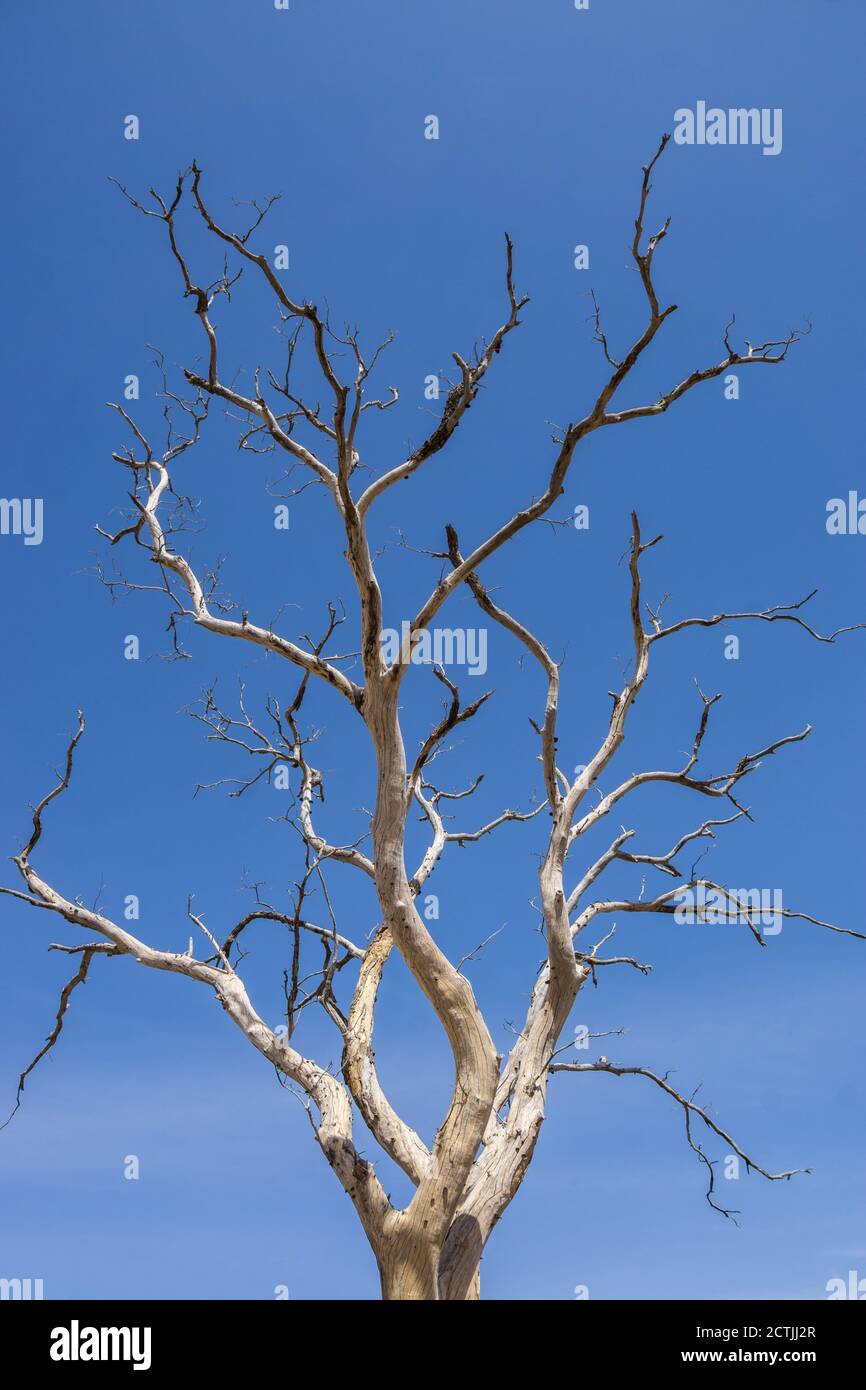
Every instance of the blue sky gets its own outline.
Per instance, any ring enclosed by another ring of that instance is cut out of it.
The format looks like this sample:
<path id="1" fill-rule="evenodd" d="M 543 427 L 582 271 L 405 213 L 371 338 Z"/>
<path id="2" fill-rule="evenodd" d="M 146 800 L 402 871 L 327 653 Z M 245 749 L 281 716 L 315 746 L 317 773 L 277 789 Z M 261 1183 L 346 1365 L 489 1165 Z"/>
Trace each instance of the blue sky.
<path id="1" fill-rule="evenodd" d="M 149 343 L 187 365 L 201 350 L 159 227 L 134 214 L 106 178 L 166 192 L 193 157 L 203 166 L 208 199 L 228 223 L 243 216 L 231 204 L 282 190 L 259 244 L 290 246 L 289 290 L 360 326 L 368 343 L 397 330 L 378 381 L 400 387 L 399 408 L 367 417 L 363 457 L 378 473 L 429 430 L 422 386 L 503 317 L 502 231 L 514 238 L 517 286 L 533 298 L 447 454 L 383 502 L 374 524 L 388 621 L 410 617 L 437 578 L 436 563 L 393 544 L 439 549 L 446 520 L 476 540 L 539 491 L 552 454 L 551 427 L 582 415 L 605 372 L 587 317 L 595 288 L 614 348 L 630 340 L 645 312 L 628 252 L 642 165 L 683 105 L 782 107 L 784 148 L 671 146 L 658 169 L 649 222 L 674 219 L 656 263 L 660 295 L 680 306 L 622 399 L 637 405 L 718 355 L 729 315 L 755 341 L 814 323 L 783 368 L 744 370 L 736 403 L 713 382 L 661 418 L 606 431 L 582 448 L 555 516 L 589 505 L 589 531 L 540 526 L 488 566 L 488 582 L 564 661 L 560 751 L 565 767 L 584 762 L 600 738 L 629 647 L 625 551 L 630 509 L 665 540 L 644 561 L 645 593 L 676 617 L 795 601 L 817 585 L 813 620 L 823 631 L 866 619 L 863 536 L 828 536 L 826 501 L 865 487 L 855 402 L 863 384 L 861 9 L 851 0 L 773 0 L 696 6 L 687 0 L 515 3 L 293 1 L 285 13 L 266 0 L 67 6 L 51 1 L 16 12 L 4 60 L 6 335 L 4 496 L 44 498 L 43 544 L 0 536 L 7 675 L 2 691 L 0 841 L 14 854 L 26 836 L 28 802 L 47 789 L 80 705 L 89 719 L 72 790 L 51 812 L 35 864 L 60 889 L 121 914 L 128 893 L 141 897 L 140 935 L 169 950 L 187 945 L 186 894 L 219 932 L 245 911 L 244 875 L 281 903 L 299 865 L 283 793 L 264 785 L 239 800 L 192 794 L 196 784 L 247 770 L 181 713 L 213 679 L 228 705 L 242 676 L 253 702 L 295 690 L 277 663 L 204 634 L 188 635 L 189 661 L 164 662 L 166 613 L 153 593 L 112 602 L 90 572 L 127 483 L 109 453 L 125 440 L 104 404 L 140 373 L 142 423 L 158 420 Z M 746 931 L 637 917 L 620 922 L 618 948 L 655 964 L 650 977 L 611 969 L 577 1004 L 573 1022 L 629 1031 L 602 1044 L 612 1060 L 670 1069 L 767 1168 L 813 1167 L 813 1175 L 771 1186 L 755 1176 L 722 1185 L 740 1228 L 710 1212 L 677 1108 L 641 1079 L 556 1076 L 547 1121 L 527 1182 L 489 1244 L 482 1275 L 488 1297 L 567 1299 L 584 1283 L 593 1298 L 822 1296 L 828 1279 L 866 1268 L 864 1216 L 863 944 L 792 922 L 760 952 Z M 46 1297 L 268 1298 L 283 1283 L 295 1298 L 376 1297 L 376 1269 L 352 1210 L 314 1145 L 301 1109 L 201 988 L 115 960 L 98 962 L 72 1007 L 61 1045 L 30 1080 L 21 1111 L 0 1137 L 0 1276 L 44 1278 Z M 617 768 L 677 765 L 694 734 L 695 680 L 722 699 L 706 745 L 711 770 L 812 722 L 812 738 L 770 760 L 747 787 L 755 823 L 734 825 L 711 853 L 713 877 L 783 891 L 786 905 L 861 930 L 864 633 L 821 647 L 786 625 L 740 625 L 687 635 L 660 650 Z M 274 531 L 268 486 L 280 461 L 236 452 L 237 428 L 215 413 L 200 448 L 177 468 L 179 487 L 202 500 L 203 528 L 191 543 L 202 568 L 224 554 L 227 592 L 263 622 L 277 612 L 288 636 L 321 627 L 327 599 L 352 599 L 333 516 L 313 490 L 292 501 L 289 532 Z M 542 946 L 533 909 L 539 831 L 506 825 L 495 838 L 453 853 L 435 874 L 440 940 L 455 960 L 505 924 L 468 972 L 498 1043 L 522 1015 Z M 447 762 L 449 786 L 486 772 L 476 803 L 461 803 L 469 829 L 540 791 L 530 716 L 543 707 L 538 678 L 499 631 L 491 632 L 487 677 L 462 679 L 467 695 L 498 689 Z M 69 963 L 44 948 L 72 931 L 7 899 L 0 907 L 8 988 L 0 1025 L 1 1085 L 11 1106 L 18 1074 L 49 1028 Z M 451 1062 L 437 1024 L 396 960 L 383 991 L 376 1055 L 395 1104 L 429 1136 L 447 1105 Z M 362 833 L 373 785 L 365 736 L 326 689 L 307 701 L 329 787 L 322 829 L 341 841 Z M 276 362 L 273 306 L 248 274 L 216 315 L 227 373 L 248 384 L 257 362 Z M 623 812 L 651 853 L 700 823 L 706 807 L 671 788 Z M 246 963 L 254 1003 L 277 1025 L 286 942 L 261 928 Z M 375 903 L 348 868 L 330 879 L 343 930 L 360 939 L 377 923 Z M 404 686 L 406 744 L 413 749 L 439 712 L 439 690 L 422 668 Z M 324 1017 L 297 1040 L 320 1060 L 340 1056 Z M 191 222 L 183 223 L 203 279 L 219 274 L 220 259 Z M 479 626 L 480 614 L 458 595 L 448 622 Z M 741 637 L 739 661 L 723 658 L 725 632 Z M 573 269 L 574 245 L 590 246 L 590 270 Z M 142 660 L 123 659 L 126 635 L 140 636 Z M 140 1156 L 141 1180 L 123 1180 L 127 1154 Z M 140 140 L 122 138 L 126 115 L 140 117 Z M 439 141 L 422 138 L 427 115 L 440 117 Z M 402 1198 L 402 1178 L 382 1163 L 386 1186 Z"/>

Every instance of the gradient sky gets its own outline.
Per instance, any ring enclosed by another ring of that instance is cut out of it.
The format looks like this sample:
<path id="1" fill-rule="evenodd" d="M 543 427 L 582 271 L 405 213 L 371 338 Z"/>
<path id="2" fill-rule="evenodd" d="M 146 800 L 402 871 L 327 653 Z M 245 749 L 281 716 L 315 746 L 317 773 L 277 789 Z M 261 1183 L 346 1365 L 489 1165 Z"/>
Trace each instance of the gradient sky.
<path id="1" fill-rule="evenodd" d="M 430 429 L 422 383 L 499 324 L 504 314 L 502 231 L 514 237 L 517 286 L 533 299 L 448 452 L 378 508 L 374 530 L 389 622 L 410 616 L 437 578 L 436 562 L 394 545 L 398 526 L 411 546 L 439 550 L 445 520 L 475 540 L 539 492 L 552 455 L 551 427 L 582 415 L 605 375 L 588 317 L 594 287 L 614 349 L 634 336 L 645 310 L 628 253 L 642 165 L 683 105 L 782 107 L 784 149 L 670 147 L 658 169 L 648 222 L 674 219 L 656 263 L 659 295 L 680 305 L 622 399 L 636 405 L 718 357 L 728 317 L 756 342 L 813 322 L 784 367 L 743 371 L 736 403 L 714 381 L 660 418 L 605 431 L 582 447 L 555 517 L 589 505 L 590 529 L 536 527 L 485 572 L 498 597 L 564 658 L 560 753 L 566 768 L 585 761 L 601 736 L 629 649 L 626 551 L 630 509 L 665 540 L 644 561 L 645 594 L 673 617 L 793 602 L 818 585 L 812 619 L 822 631 L 866 619 L 866 537 L 827 535 L 826 501 L 866 487 L 855 402 L 863 386 L 862 8 L 853 0 L 595 1 L 582 13 L 567 0 L 418 4 L 248 0 L 113 0 L 74 7 L 48 0 L 7 18 L 4 91 L 6 438 L 2 494 L 45 499 L 44 543 L 0 536 L 6 659 L 2 695 L 0 841 L 12 855 L 27 837 L 28 803 L 48 789 L 80 705 L 89 719 L 70 793 L 50 811 L 34 863 L 61 890 L 121 915 L 126 894 L 141 897 L 140 936 L 168 950 L 187 946 L 186 894 L 220 935 L 247 909 L 244 875 L 282 905 L 299 864 L 285 793 L 263 784 L 239 800 L 193 793 L 196 783 L 246 773 L 246 765 L 181 713 L 213 679 L 228 706 L 242 676 L 253 708 L 296 687 L 275 660 L 199 632 L 187 635 L 188 662 L 164 662 L 166 611 L 154 593 L 112 601 L 91 573 L 127 485 L 109 453 L 126 439 L 105 402 L 120 399 L 128 372 L 142 376 L 141 423 L 159 421 L 149 343 L 186 365 L 202 350 L 160 227 L 130 210 L 106 176 L 143 195 L 197 158 L 213 208 L 231 225 L 247 215 L 231 203 L 283 191 L 256 245 L 290 247 L 289 291 L 361 326 L 367 344 L 398 331 L 377 380 L 401 389 L 396 411 L 367 416 L 363 458 L 378 473 Z M 791 1183 L 719 1182 L 740 1228 L 710 1211 L 677 1106 L 642 1079 L 557 1075 L 533 1168 L 485 1254 L 482 1287 L 489 1297 L 567 1299 L 584 1283 L 593 1298 L 822 1298 L 827 1280 L 866 1268 L 863 1037 L 865 943 L 792 922 L 761 951 L 745 929 L 638 916 L 620 922 L 617 948 L 654 964 L 651 976 L 611 969 L 578 999 L 573 1022 L 627 1032 L 600 1045 L 611 1059 L 674 1072 L 765 1167 L 814 1169 Z M 350 1205 L 313 1142 L 304 1113 L 202 988 L 116 960 L 99 961 L 73 1003 L 61 1044 L 29 1081 L 21 1110 L 0 1137 L 0 1276 L 44 1278 L 46 1297 L 269 1298 L 280 1283 L 297 1299 L 376 1297 L 376 1267 Z M 861 713 L 866 632 L 822 647 L 789 625 L 729 624 L 661 647 L 616 769 L 680 765 L 698 712 L 693 682 L 722 693 L 705 747 L 710 772 L 811 721 L 813 737 L 767 761 L 744 795 L 754 817 L 720 836 L 705 871 L 727 883 L 782 889 L 786 905 L 862 930 L 864 756 Z M 333 514 L 313 489 L 292 501 L 289 532 L 274 531 L 267 485 L 281 474 L 280 459 L 236 453 L 237 426 L 215 412 L 201 446 L 176 469 L 178 488 L 203 500 L 192 555 L 203 569 L 223 555 L 226 592 L 262 623 L 276 614 L 287 636 L 320 629 L 328 598 L 353 603 Z M 499 1045 L 522 1016 L 542 946 L 533 909 L 541 820 L 452 853 L 430 883 L 442 903 L 437 936 L 455 961 L 504 923 L 506 927 L 467 970 Z M 466 697 L 498 690 L 441 767 L 446 786 L 487 775 L 459 819 L 470 828 L 540 792 L 537 746 L 527 719 L 543 709 L 539 678 L 500 631 L 491 632 L 488 675 L 460 679 Z M 0 1025 L 2 1109 L 13 1104 L 17 1075 L 49 1030 L 69 962 L 45 946 L 77 938 L 62 922 L 5 899 L 0 908 L 7 985 Z M 382 995 L 376 1054 L 393 1102 L 430 1138 L 448 1103 L 451 1058 L 433 1015 L 394 959 Z M 365 732 L 324 688 L 305 706 L 329 788 L 321 829 L 342 842 L 362 833 L 373 792 Z M 247 387 L 257 362 L 278 363 L 273 306 L 249 273 L 217 311 L 225 374 Z M 656 852 L 702 821 L 708 805 L 670 787 L 622 811 L 645 851 Z M 254 1004 L 277 1026 L 287 942 L 260 926 L 246 963 Z M 339 866 L 329 876 L 343 931 L 362 940 L 378 920 L 368 886 Z M 439 713 L 440 690 L 421 669 L 404 686 L 406 745 L 412 750 Z M 205 280 L 222 269 L 215 246 L 184 218 L 188 249 Z M 338 1041 L 323 1016 L 296 1040 L 320 1060 L 339 1059 Z M 478 627 L 482 615 L 458 595 L 447 621 Z M 403 1201 L 406 1181 L 382 1161 L 385 1185 Z M 723 635 L 740 635 L 740 660 L 724 660 Z M 590 245 L 590 270 L 573 269 L 575 244 Z M 140 636 L 142 660 L 123 659 L 126 635 Z M 123 1179 L 127 1154 L 139 1155 L 141 1180 Z M 426 115 L 439 115 L 440 140 L 422 138 Z M 122 138 L 126 115 L 140 117 L 140 140 Z M 121 549 L 130 578 L 152 577 Z"/>

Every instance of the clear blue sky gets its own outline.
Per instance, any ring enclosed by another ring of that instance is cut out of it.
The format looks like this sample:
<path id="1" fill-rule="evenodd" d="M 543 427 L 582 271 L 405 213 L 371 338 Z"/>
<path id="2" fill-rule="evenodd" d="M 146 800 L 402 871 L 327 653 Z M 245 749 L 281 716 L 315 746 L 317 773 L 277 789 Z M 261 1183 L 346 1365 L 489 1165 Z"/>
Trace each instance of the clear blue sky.
<path id="1" fill-rule="evenodd" d="M 397 411 L 367 417 L 364 458 L 378 472 L 428 429 L 422 383 L 502 320 L 502 230 L 514 237 L 517 285 L 533 299 L 448 454 L 381 506 L 375 540 L 439 549 L 445 520 L 475 539 L 538 492 L 551 456 L 550 428 L 582 414 L 604 373 L 587 318 L 594 286 L 615 348 L 630 339 L 644 311 L 627 259 L 641 166 L 682 105 L 782 107 L 784 149 L 670 147 L 658 171 L 650 221 L 674 220 L 656 265 L 660 294 L 681 306 L 624 398 L 637 404 L 717 356 L 728 316 L 758 342 L 811 318 L 815 328 L 782 368 L 744 371 L 737 403 L 714 382 L 662 418 L 604 432 L 582 451 L 556 515 L 590 505 L 590 531 L 537 529 L 488 569 L 501 598 L 563 657 L 562 764 L 583 763 L 601 734 L 629 645 L 625 565 L 629 509 L 666 540 L 645 559 L 646 594 L 676 616 L 791 602 L 819 584 L 813 619 L 824 629 L 866 619 L 866 537 L 826 534 L 826 500 L 865 486 L 856 402 L 863 386 L 862 8 L 851 0 L 593 1 L 583 14 L 567 0 L 406 3 L 293 0 L 287 14 L 263 0 L 48 3 L 9 16 L 4 64 L 5 496 L 45 498 L 44 543 L 0 537 L 5 614 L 0 841 L 11 855 L 26 835 L 28 801 L 47 789 L 80 704 L 89 718 L 72 791 L 50 814 L 35 863 L 59 888 L 120 914 L 127 893 L 141 896 L 140 935 L 169 950 L 186 947 L 186 894 L 221 932 L 245 911 L 244 872 L 280 902 L 299 865 L 282 793 L 264 785 L 239 801 L 191 794 L 196 783 L 246 770 L 179 711 L 216 677 L 227 704 L 242 674 L 254 702 L 295 689 L 278 664 L 201 633 L 189 635 L 190 661 L 123 660 L 123 637 L 138 634 L 143 656 L 166 650 L 165 611 L 152 593 L 112 603 L 89 572 L 127 481 L 109 454 L 124 439 L 103 402 L 120 398 L 127 373 L 142 375 L 141 420 L 156 421 L 148 343 L 189 364 L 201 349 L 159 226 L 136 216 L 106 179 L 169 191 L 178 170 L 197 158 L 214 208 L 232 222 L 232 201 L 283 191 L 259 244 L 291 247 L 290 290 L 361 326 L 368 342 L 398 330 L 379 381 L 401 388 Z M 556 1076 L 548 1120 L 527 1182 L 489 1245 L 482 1276 L 489 1297 L 567 1299 L 581 1283 L 596 1297 L 822 1297 L 827 1279 L 866 1268 L 864 1216 L 863 944 L 794 922 L 760 952 L 746 931 L 635 917 L 620 922 L 618 948 L 655 963 L 651 977 L 611 970 L 579 1000 L 574 1021 L 629 1032 L 602 1045 L 611 1059 L 671 1069 L 766 1167 L 814 1167 L 793 1183 L 722 1182 L 724 1200 L 743 1211 L 740 1229 L 710 1212 L 677 1108 L 642 1080 Z M 21 1112 L 0 1138 L 0 1276 L 43 1277 L 47 1296 L 268 1298 L 280 1283 L 296 1298 L 375 1297 L 376 1269 L 352 1210 L 312 1141 L 304 1113 L 201 988 L 117 960 L 99 961 L 72 1006 L 62 1044 L 30 1080 Z M 769 761 L 747 787 L 756 824 L 735 826 L 711 854 L 712 875 L 730 883 L 783 889 L 786 905 L 862 929 L 864 639 L 820 647 L 795 630 L 739 625 L 740 661 L 723 659 L 723 629 L 690 635 L 660 651 L 618 769 L 677 764 L 693 736 L 694 681 L 723 694 L 706 747 L 712 770 L 812 721 L 813 738 Z M 327 598 L 352 600 L 333 516 L 312 490 L 293 502 L 290 532 L 275 532 L 267 486 L 279 462 L 235 452 L 236 429 L 217 417 L 177 480 L 204 501 L 193 553 L 202 567 L 224 554 L 227 591 L 263 623 L 279 610 L 288 635 L 320 627 Z M 504 922 L 507 928 L 468 970 L 498 1043 L 522 1014 L 541 946 L 533 910 L 538 832 L 504 827 L 497 838 L 452 854 L 431 883 L 441 900 L 440 939 L 456 960 Z M 467 824 L 528 802 L 541 783 L 528 716 L 541 712 L 539 680 L 499 632 L 491 633 L 489 676 L 462 684 L 499 691 L 443 768 L 451 785 L 488 773 Z M 11 1106 L 18 1072 L 49 1029 L 68 962 L 44 948 L 75 933 L 8 899 L 0 908 L 7 989 L 0 1024 L 0 1092 Z M 376 1053 L 395 1103 L 429 1136 L 447 1105 L 451 1061 L 435 1021 L 395 961 L 384 990 Z M 323 829 L 342 841 L 361 833 L 373 785 L 364 734 L 325 689 L 308 701 L 329 792 Z M 249 275 L 218 312 L 227 375 L 276 359 L 272 307 Z M 701 822 L 706 805 L 671 789 L 623 813 L 651 852 Z M 390 546 L 380 561 L 387 613 L 396 626 L 430 590 L 436 562 Z M 278 1024 L 285 942 L 262 927 L 250 942 L 249 981 L 259 1012 Z M 378 917 L 349 869 L 330 875 L 344 931 L 363 938 Z M 431 674 L 419 670 L 406 680 L 406 741 L 413 748 L 439 710 Z M 340 1054 L 324 1018 L 298 1040 L 322 1061 Z M 220 272 L 219 257 L 189 226 L 190 246 L 205 279 Z M 449 621 L 478 626 L 478 611 L 456 599 Z M 590 271 L 572 268 L 575 244 L 590 245 Z M 140 1156 L 141 1180 L 123 1180 L 125 1155 Z M 126 115 L 140 116 L 140 140 L 122 138 Z M 438 143 L 422 138 L 427 114 L 441 121 Z"/>

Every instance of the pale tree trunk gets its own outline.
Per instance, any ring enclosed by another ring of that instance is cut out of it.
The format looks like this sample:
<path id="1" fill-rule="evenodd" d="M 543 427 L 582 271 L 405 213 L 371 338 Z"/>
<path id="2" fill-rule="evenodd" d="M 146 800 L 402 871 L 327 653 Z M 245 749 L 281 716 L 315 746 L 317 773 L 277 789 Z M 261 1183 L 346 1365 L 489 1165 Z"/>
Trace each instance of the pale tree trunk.
<path id="1" fill-rule="evenodd" d="M 467 1291 L 464 1295 L 452 1295 L 428 1283 L 422 1288 L 418 1281 L 404 1271 L 389 1271 L 381 1276 L 381 1293 L 383 1301 L 410 1301 L 445 1300 L 476 1301 L 480 1299 L 480 1269 L 476 1269 L 475 1273 L 470 1280 Z"/>
<path id="2" fill-rule="evenodd" d="M 382 1298 L 386 1301 L 430 1301 L 438 1299 L 438 1265 L 435 1252 L 424 1247 L 390 1256 L 383 1263 L 380 1270 Z"/>
<path id="3" fill-rule="evenodd" d="M 436 1251 L 424 1246 L 379 1260 L 379 1269 L 382 1297 L 385 1301 L 477 1301 L 480 1297 L 480 1257 L 478 1250 L 477 1224 L 470 1221 L 471 1231 L 465 1229 L 459 1241 L 459 1257 L 454 1243 L 450 1245 L 451 1259 L 447 1265 Z M 454 1226 L 458 1226 L 465 1220 L 459 1217 Z"/>

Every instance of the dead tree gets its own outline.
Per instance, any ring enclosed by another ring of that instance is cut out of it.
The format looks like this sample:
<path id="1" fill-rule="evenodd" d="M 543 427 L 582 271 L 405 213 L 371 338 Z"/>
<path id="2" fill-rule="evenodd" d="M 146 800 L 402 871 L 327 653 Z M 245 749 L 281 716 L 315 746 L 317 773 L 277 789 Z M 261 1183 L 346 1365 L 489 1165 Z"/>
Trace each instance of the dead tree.
<path id="1" fill-rule="evenodd" d="M 562 1061 L 561 1038 L 580 989 L 612 966 L 649 970 L 635 957 L 601 953 L 611 931 L 589 945 L 591 923 L 630 913 L 673 914 L 684 890 L 708 890 L 764 945 L 750 906 L 725 887 L 677 866 L 689 847 L 747 815 L 740 787 L 772 753 L 807 738 L 809 727 L 781 737 L 719 772 L 698 770 L 715 699 L 699 691 L 692 750 L 683 765 L 634 773 L 602 792 L 600 786 L 624 740 L 630 712 L 648 676 L 653 649 L 685 630 L 735 620 L 794 624 L 812 639 L 831 643 L 800 616 L 804 601 L 763 610 L 688 618 L 668 623 L 641 599 L 641 562 L 660 537 L 645 540 L 633 513 L 629 557 L 630 672 L 613 696 L 607 732 L 579 776 L 567 777 L 556 758 L 561 666 L 528 627 L 493 599 L 482 581 L 484 562 L 548 513 L 564 490 L 575 452 L 592 433 L 663 414 L 687 393 L 733 369 L 783 363 L 800 334 L 736 348 L 730 322 L 716 363 L 694 370 L 649 404 L 619 405 L 621 389 L 677 306 L 661 307 L 652 265 L 670 224 L 647 236 L 645 220 L 652 175 L 670 137 L 665 136 L 643 173 L 631 252 L 646 301 L 646 325 L 621 357 L 614 356 L 596 304 L 593 327 L 610 373 L 589 410 L 558 432 L 540 492 L 483 538 L 465 545 L 452 525 L 445 529 L 440 577 L 414 618 L 397 660 L 382 658 L 383 603 L 366 524 L 379 499 L 445 450 L 528 301 L 515 290 L 511 241 L 506 237 L 507 312 L 500 327 L 469 360 L 454 352 L 457 374 L 433 432 L 398 463 L 360 488 L 361 428 L 367 413 L 391 409 L 398 395 L 369 396 L 368 383 L 382 348 L 365 357 L 357 330 L 337 334 L 313 303 L 292 299 L 266 257 L 250 245 L 272 202 L 256 205 L 253 224 L 240 234 L 225 229 L 210 212 L 196 163 L 180 176 L 169 201 L 152 190 L 147 204 L 121 189 L 134 208 L 160 226 L 203 335 L 207 369 L 184 371 L 186 385 L 174 391 L 162 380 L 168 426 L 165 447 L 156 450 L 124 407 L 115 405 L 131 439 L 112 457 L 128 471 L 131 508 L 126 525 L 105 536 L 113 547 L 125 541 L 155 565 L 157 584 L 103 576 L 109 585 L 163 591 L 175 639 L 180 623 L 264 649 L 300 677 L 292 698 L 273 702 L 258 722 L 245 707 L 229 715 L 208 691 L 198 714 L 215 739 L 247 750 L 258 770 L 245 787 L 285 763 L 294 775 L 305 866 L 289 911 L 261 900 L 220 940 L 189 907 L 189 917 L 208 943 L 202 957 L 156 950 L 114 921 L 46 882 L 34 863 L 50 801 L 67 791 L 85 720 L 80 716 L 59 782 L 34 809 L 31 835 L 14 860 L 24 886 L 1 890 L 82 930 L 83 939 L 51 947 L 78 956 L 79 968 L 63 990 L 54 1029 L 18 1087 L 59 1036 L 70 997 L 97 958 L 124 958 L 206 985 L 253 1046 L 304 1099 L 319 1146 L 356 1210 L 377 1261 L 385 1299 L 470 1299 L 479 1297 L 479 1266 L 488 1238 L 524 1180 L 544 1119 L 551 1074 L 592 1071 L 643 1077 L 674 1100 L 684 1115 L 688 1142 L 708 1172 L 707 1197 L 713 1206 L 713 1163 L 694 1135 L 703 1124 L 757 1172 L 774 1182 L 804 1170 L 772 1173 L 750 1156 L 701 1107 L 649 1068 Z M 345 557 L 358 598 L 357 682 L 328 647 L 347 616 L 332 604 L 322 637 L 293 639 L 219 603 L 216 577 L 197 574 L 175 538 L 183 531 L 183 503 L 174 490 L 175 464 L 197 443 L 213 402 L 243 416 L 242 448 L 281 450 L 310 484 L 326 489 L 345 535 Z M 472 719 L 488 696 L 466 705 L 443 669 L 435 672 L 448 691 L 445 712 L 412 759 L 407 757 L 397 708 L 414 645 L 464 584 L 488 619 L 504 628 L 540 668 L 546 690 L 543 713 L 536 722 L 543 803 L 523 814 L 509 810 L 471 831 L 450 831 L 443 801 L 468 801 L 478 782 L 455 794 L 441 788 L 430 766 L 452 730 Z M 450 845 L 474 842 L 516 819 L 546 826 L 537 891 L 547 955 L 531 988 L 526 1017 L 507 1058 L 499 1055 L 460 963 L 450 960 L 415 904 L 429 876 Z M 372 1042 L 378 993 L 394 947 L 439 1019 L 454 1058 L 453 1095 L 432 1141 L 415 1132 L 396 1112 L 380 1084 Z M 351 707 L 373 745 L 377 774 L 368 846 L 330 843 L 315 828 L 324 779 L 310 761 L 303 706 L 311 682 L 322 682 Z M 253 394 L 245 395 L 222 377 L 213 309 L 246 267 L 264 278 L 273 294 L 289 345 L 284 375 L 255 373 Z M 720 808 L 667 849 L 638 854 L 626 828 L 593 863 L 572 871 L 585 834 L 647 783 L 670 783 Z M 286 1028 L 273 1031 L 258 1015 L 239 971 L 239 937 L 255 923 L 273 923 L 287 932 Z M 311 921 L 310 897 L 334 864 L 373 883 L 382 920 L 363 946 L 338 929 L 336 920 Z M 181 244 L 178 215 L 188 205 L 222 246 L 224 271 L 215 283 L 198 284 Z M 295 1048 L 299 1017 L 311 1003 L 325 1010 L 339 1035 L 343 1062 L 338 1076 Z M 352 1135 L 356 1112 L 381 1148 L 409 1177 L 415 1192 L 403 1210 L 392 1204 L 372 1163 L 360 1156 Z M 599 884 L 606 869 L 619 860 L 660 872 L 669 886 L 631 901 L 606 898 Z M 291 360 L 308 341 L 327 405 L 313 405 L 293 392 Z M 421 862 L 409 868 L 405 852 L 407 817 L 419 808 L 431 835 Z M 324 956 L 312 986 L 300 959 L 311 941 Z M 784 915 L 864 939 L 862 934 L 784 908 Z"/>

